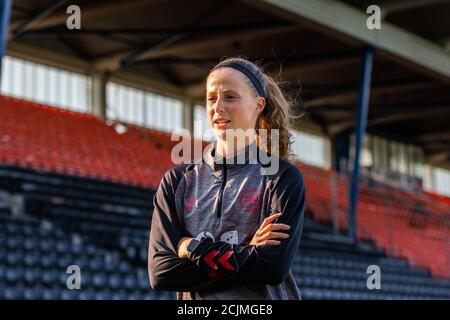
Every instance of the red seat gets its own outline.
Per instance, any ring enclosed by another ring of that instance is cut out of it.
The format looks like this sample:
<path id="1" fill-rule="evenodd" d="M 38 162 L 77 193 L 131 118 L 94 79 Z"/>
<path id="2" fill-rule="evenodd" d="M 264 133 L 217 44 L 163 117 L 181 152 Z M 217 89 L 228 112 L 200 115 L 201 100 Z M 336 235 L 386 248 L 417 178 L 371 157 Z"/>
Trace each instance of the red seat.
<path id="1" fill-rule="evenodd" d="M 108 125 L 91 115 L 42 105 L 0 95 L 0 162 L 14 165 L 109 180 L 122 183 L 147 187 L 155 189 L 159 184 L 164 173 L 174 165 L 171 161 L 171 148 L 179 142 L 171 141 L 169 133 L 127 125 L 127 133 L 117 134 L 113 125 Z M 395 257 L 406 257 L 411 264 L 429 268 L 433 274 L 440 277 L 450 277 L 450 262 L 446 256 L 450 250 L 450 227 L 430 214 L 450 215 L 450 204 L 428 194 L 417 195 L 386 186 L 383 193 L 377 193 L 362 182 L 357 215 L 358 226 L 357 237 L 362 240 L 373 240 L 389 254 Z M 302 163 L 297 163 L 303 174 L 307 189 L 307 198 L 306 207 L 316 221 L 333 222 L 333 210 L 337 211 L 340 230 L 344 232 L 347 228 L 348 192 L 348 183 L 346 178 L 339 175 L 334 170 L 327 170 Z M 429 216 L 420 216 L 413 211 L 414 207 L 424 208 L 430 212 Z M 333 194 L 332 185 L 337 187 Z M 384 195 L 390 194 L 389 201 Z"/>

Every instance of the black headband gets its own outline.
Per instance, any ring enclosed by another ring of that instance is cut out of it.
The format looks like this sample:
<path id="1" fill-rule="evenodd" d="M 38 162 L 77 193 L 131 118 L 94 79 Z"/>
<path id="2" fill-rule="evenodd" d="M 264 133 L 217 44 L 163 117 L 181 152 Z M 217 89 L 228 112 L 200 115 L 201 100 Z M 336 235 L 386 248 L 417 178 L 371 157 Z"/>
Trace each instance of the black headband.
<path id="1" fill-rule="evenodd" d="M 233 68 L 241 72 L 242 73 L 250 80 L 260 96 L 266 99 L 267 99 L 267 93 L 265 88 L 261 82 L 258 78 L 257 75 L 243 64 L 237 61 L 224 61 L 215 66 L 211 71 L 212 71 L 220 67 L 228 67 Z"/>

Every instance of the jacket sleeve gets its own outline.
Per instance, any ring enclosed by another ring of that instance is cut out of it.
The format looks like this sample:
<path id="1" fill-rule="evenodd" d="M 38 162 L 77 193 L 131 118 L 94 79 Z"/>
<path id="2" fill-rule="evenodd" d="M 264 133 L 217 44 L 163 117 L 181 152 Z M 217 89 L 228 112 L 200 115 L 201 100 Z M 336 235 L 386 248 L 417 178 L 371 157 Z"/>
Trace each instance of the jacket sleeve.
<path id="1" fill-rule="evenodd" d="M 191 261 L 187 259 L 182 259 L 178 257 L 177 248 L 179 240 L 185 235 L 181 227 L 176 213 L 174 197 L 177 185 L 180 178 L 180 174 L 173 170 L 166 172 L 157 191 L 153 201 L 154 206 L 151 225 L 149 245 L 148 268 L 150 283 L 154 290 L 183 291 L 195 291 L 208 288 L 219 280 L 208 276 L 203 272 Z"/>
<path id="2" fill-rule="evenodd" d="M 241 283 L 249 282 L 274 285 L 280 283 L 286 278 L 290 271 L 293 259 L 299 246 L 303 225 L 305 197 L 305 189 L 302 175 L 295 166 L 290 166 L 278 177 L 274 181 L 272 192 L 272 211 L 279 211 L 283 213 L 276 223 L 282 223 L 290 225 L 289 238 L 281 240 L 281 244 L 277 246 L 263 246 L 257 247 L 250 245 L 232 245 L 222 241 L 215 242 L 208 238 L 193 243 L 188 249 L 188 258 L 210 276 L 232 278 Z"/>

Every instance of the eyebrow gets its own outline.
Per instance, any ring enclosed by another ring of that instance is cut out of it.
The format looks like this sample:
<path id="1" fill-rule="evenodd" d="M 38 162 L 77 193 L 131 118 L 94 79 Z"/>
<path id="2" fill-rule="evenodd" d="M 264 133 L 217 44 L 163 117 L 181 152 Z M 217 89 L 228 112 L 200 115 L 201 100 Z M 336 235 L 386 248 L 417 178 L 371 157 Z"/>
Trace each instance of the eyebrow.
<path id="1" fill-rule="evenodd" d="M 225 93 L 233 93 L 237 94 L 238 92 L 232 89 L 227 89 L 222 91 Z M 214 91 L 211 91 L 207 92 L 207 94 L 212 94 L 216 92 Z"/>

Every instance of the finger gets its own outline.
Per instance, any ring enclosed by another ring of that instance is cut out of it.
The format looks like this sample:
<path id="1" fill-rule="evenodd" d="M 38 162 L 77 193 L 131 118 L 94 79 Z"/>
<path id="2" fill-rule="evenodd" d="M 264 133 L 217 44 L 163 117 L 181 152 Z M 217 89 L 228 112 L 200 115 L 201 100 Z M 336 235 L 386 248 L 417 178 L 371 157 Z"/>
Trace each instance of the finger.
<path id="1" fill-rule="evenodd" d="M 271 224 L 268 226 L 271 231 L 280 230 L 285 230 L 287 231 L 291 229 L 291 226 L 287 224 L 277 223 L 273 223 L 275 224 Z"/>
<path id="2" fill-rule="evenodd" d="M 265 221 L 271 222 L 276 219 L 280 217 L 282 214 L 281 212 L 277 212 L 273 214 L 272 214 L 265 218 Z"/>
<path id="3" fill-rule="evenodd" d="M 275 231 L 275 230 L 279 231 L 281 230 L 285 230 L 287 231 L 291 229 L 291 228 L 289 225 L 285 224 L 269 224 L 269 225 L 265 227 L 265 228 L 261 230 L 259 236 L 261 236 L 266 233 L 270 231 Z"/>
<path id="4" fill-rule="evenodd" d="M 264 228 L 265 227 L 271 223 L 279 217 L 280 217 L 282 213 L 276 213 L 269 216 L 270 217 L 265 218 L 261 226 L 260 225 L 260 229 Z"/>
<path id="5" fill-rule="evenodd" d="M 289 235 L 285 233 L 277 232 L 269 232 L 262 237 L 260 238 L 263 240 L 280 239 L 285 239 L 289 237 Z"/>
<path id="6" fill-rule="evenodd" d="M 264 231 L 264 229 L 272 223 L 272 221 L 276 219 L 281 216 L 282 213 L 280 212 L 278 213 L 276 213 L 264 219 L 263 223 L 262 224 L 259 228 L 255 234 L 258 237 L 262 236 L 264 232 L 266 232 L 267 230 Z M 288 230 L 290 229 L 285 229 Z"/>

